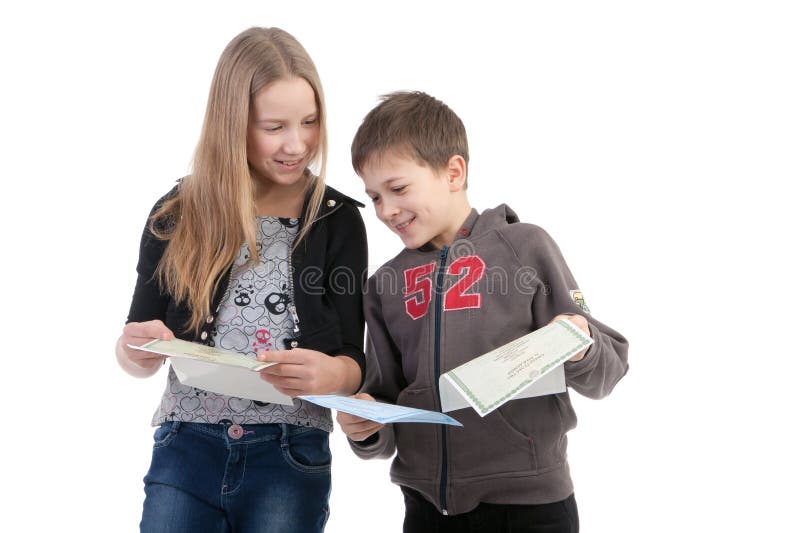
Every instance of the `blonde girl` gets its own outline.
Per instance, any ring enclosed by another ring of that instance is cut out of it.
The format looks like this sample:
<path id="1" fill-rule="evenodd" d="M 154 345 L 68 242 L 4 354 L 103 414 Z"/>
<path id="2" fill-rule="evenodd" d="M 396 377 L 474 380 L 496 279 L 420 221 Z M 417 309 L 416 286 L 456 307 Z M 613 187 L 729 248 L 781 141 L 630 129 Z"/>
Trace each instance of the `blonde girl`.
<path id="1" fill-rule="evenodd" d="M 366 269 L 366 235 L 357 202 L 325 185 L 326 115 L 321 83 L 312 60 L 297 40 L 278 28 L 251 28 L 235 37 L 221 55 L 211 86 L 205 118 L 191 173 L 155 204 L 142 236 L 135 289 L 126 325 L 115 347 L 119 365 L 132 376 L 150 377 L 163 365 L 164 357 L 128 348 L 156 338 L 179 338 L 233 350 L 278 363 L 262 371 L 262 378 L 292 397 L 304 394 L 354 394 L 362 380 L 364 360 L 361 289 Z M 170 366 L 166 386 L 152 421 L 156 427 L 151 465 L 146 477 L 141 531 L 323 531 L 327 519 L 331 457 L 327 438 L 332 428 L 330 411 L 296 398 L 292 407 L 221 395 L 181 384 Z"/>

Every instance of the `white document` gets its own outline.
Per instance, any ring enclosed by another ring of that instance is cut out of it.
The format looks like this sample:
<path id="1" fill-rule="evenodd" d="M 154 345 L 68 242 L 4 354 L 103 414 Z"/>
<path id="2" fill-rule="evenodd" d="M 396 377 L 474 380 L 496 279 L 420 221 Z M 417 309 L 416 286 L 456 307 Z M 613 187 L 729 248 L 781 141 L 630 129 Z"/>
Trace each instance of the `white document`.
<path id="1" fill-rule="evenodd" d="M 530 385 L 524 388 L 515 396 L 510 399 L 513 400 L 560 393 L 566 391 L 566 382 L 563 365 L 561 365 L 544 375 Z M 443 412 L 448 412 L 470 407 L 471 405 L 465 396 L 463 396 L 460 390 L 449 383 L 445 386 L 440 379 L 440 397 Z"/>
<path id="2" fill-rule="evenodd" d="M 470 405 L 483 417 L 512 399 L 562 392 L 566 390 L 563 369 L 564 362 L 593 343 L 592 339 L 570 321 L 561 319 L 472 360 L 440 376 L 440 397 L 443 413 Z"/>
<path id="3" fill-rule="evenodd" d="M 262 379 L 258 371 L 275 363 L 262 362 L 242 354 L 178 339 L 168 340 L 155 340 L 140 346 L 127 345 L 132 348 L 156 353 L 170 357 L 170 362 L 178 379 L 182 384 L 229 396 L 287 405 L 294 405 L 290 397 L 279 392 L 269 383 Z"/>
<path id="4" fill-rule="evenodd" d="M 319 405 L 385 424 L 406 422 L 429 423 L 462 426 L 458 421 L 447 415 L 437 412 L 378 402 L 335 395 L 309 395 L 299 397 Z"/>

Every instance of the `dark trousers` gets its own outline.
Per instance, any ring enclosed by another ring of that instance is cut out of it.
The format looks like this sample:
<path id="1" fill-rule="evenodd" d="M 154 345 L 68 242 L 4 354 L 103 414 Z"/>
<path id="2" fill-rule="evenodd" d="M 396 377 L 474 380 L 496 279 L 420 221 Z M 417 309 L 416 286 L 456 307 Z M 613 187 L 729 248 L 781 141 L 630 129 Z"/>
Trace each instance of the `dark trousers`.
<path id="1" fill-rule="evenodd" d="M 520 505 L 480 503 L 475 509 L 466 513 L 451 516 L 443 515 L 417 492 L 406 487 L 401 487 L 404 496 L 406 511 L 403 529 L 404 533 L 547 533 L 578 533 L 579 529 L 578 513 L 574 494 L 562 501 L 538 505 Z"/>

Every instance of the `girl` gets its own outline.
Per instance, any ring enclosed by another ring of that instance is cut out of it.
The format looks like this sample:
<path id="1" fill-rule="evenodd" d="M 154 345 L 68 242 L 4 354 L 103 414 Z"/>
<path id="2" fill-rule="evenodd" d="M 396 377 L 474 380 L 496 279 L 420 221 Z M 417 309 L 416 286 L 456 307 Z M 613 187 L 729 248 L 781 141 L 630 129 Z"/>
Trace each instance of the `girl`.
<path id="1" fill-rule="evenodd" d="M 326 151 L 325 108 L 319 76 L 307 52 L 292 36 L 279 29 L 252 28 L 235 37 L 221 55 L 213 80 L 201 136 L 191 172 L 154 206 L 142 238 L 137 269 L 138 277 L 127 323 L 116 347 L 117 362 L 132 376 L 153 376 L 165 360 L 161 356 L 128 348 L 126 344 L 141 345 L 151 339 L 176 337 L 249 354 L 280 363 L 263 370 L 261 377 L 286 394 L 352 394 L 360 387 L 364 366 L 361 291 L 366 265 L 366 235 L 357 202 L 324 185 Z M 331 472 L 328 435 L 332 428 L 330 411 L 295 398 L 293 407 L 225 396 L 182 385 L 170 366 L 167 385 L 153 419 L 155 444 L 147 477 L 141 531 L 321 531 L 327 519 Z"/>

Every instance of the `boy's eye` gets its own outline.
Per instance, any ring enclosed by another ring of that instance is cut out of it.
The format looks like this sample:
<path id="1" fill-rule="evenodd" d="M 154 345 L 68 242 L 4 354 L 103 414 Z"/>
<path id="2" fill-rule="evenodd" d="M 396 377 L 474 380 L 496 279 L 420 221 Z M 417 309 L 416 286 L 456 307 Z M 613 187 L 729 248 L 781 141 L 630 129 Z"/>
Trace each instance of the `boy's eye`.
<path id="1" fill-rule="evenodd" d="M 378 202 L 379 198 L 379 196 L 375 195 L 377 196 L 371 196 L 370 198 L 372 202 L 373 203 L 374 203 Z"/>
<path id="2" fill-rule="evenodd" d="M 399 186 L 391 188 L 391 191 L 397 193 L 403 192 L 406 188 L 406 185 L 401 185 L 403 186 Z"/>

